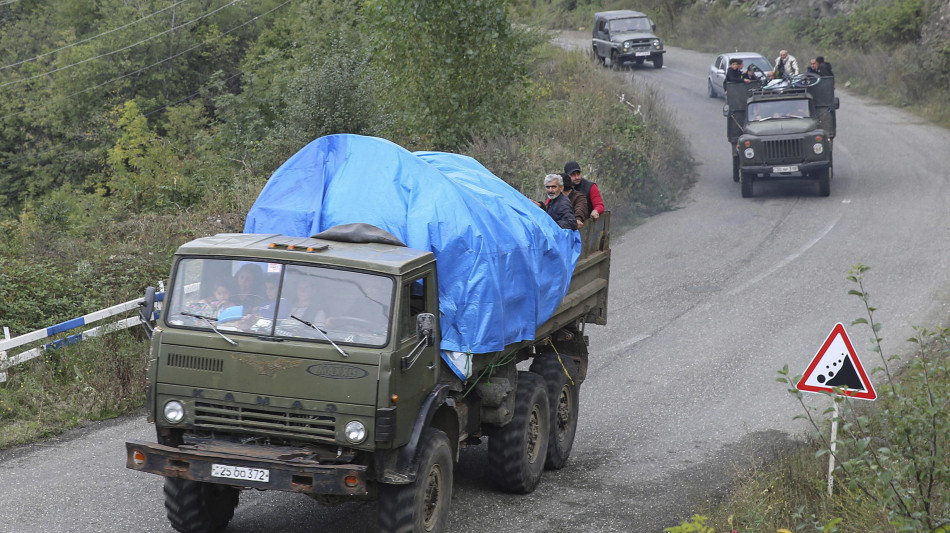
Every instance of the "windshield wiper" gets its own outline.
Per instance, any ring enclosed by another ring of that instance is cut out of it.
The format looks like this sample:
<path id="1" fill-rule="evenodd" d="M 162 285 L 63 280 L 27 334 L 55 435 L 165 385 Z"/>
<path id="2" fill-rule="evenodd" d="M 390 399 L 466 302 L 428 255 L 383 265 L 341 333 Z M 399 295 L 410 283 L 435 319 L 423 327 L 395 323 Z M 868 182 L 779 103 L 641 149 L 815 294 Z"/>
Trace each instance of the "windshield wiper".
<path id="1" fill-rule="evenodd" d="M 309 322 L 294 315 L 290 315 L 290 317 L 319 332 L 335 349 L 345 357 L 348 357 L 348 354 L 341 349 L 333 340 L 328 337 L 326 332 L 320 328 Z"/>
<path id="2" fill-rule="evenodd" d="M 237 345 L 238 343 L 229 338 L 219 331 L 214 322 L 218 321 L 216 318 L 188 312 L 183 311 L 179 314 L 205 320 L 211 329 L 225 340 L 232 345 Z"/>

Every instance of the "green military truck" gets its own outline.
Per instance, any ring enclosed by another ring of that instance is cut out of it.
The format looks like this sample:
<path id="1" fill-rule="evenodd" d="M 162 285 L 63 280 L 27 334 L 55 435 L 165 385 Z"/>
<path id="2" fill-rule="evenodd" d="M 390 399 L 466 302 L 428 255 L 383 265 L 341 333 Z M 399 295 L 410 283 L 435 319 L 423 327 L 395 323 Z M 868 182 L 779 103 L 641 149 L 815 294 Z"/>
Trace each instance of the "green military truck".
<path id="1" fill-rule="evenodd" d="M 177 249 L 161 313 L 151 333 L 146 392 L 147 419 L 157 427 L 157 442 L 127 441 L 127 468 L 165 476 L 164 493 L 168 519 L 180 533 L 221 531 L 232 518 L 241 490 L 254 489 L 303 493 L 324 504 L 366 499 L 378 500 L 380 532 L 445 531 L 453 486 L 453 469 L 461 448 L 486 440 L 491 476 L 500 490 L 519 494 L 533 491 L 544 469 L 562 468 L 571 452 L 578 415 L 578 390 L 585 378 L 589 358 L 585 325 L 606 323 L 609 264 L 609 212 L 581 229 L 582 250 L 565 296 L 552 316 L 537 329 L 533 340 L 517 342 L 499 351 L 469 356 L 470 377 L 464 380 L 448 369 L 439 352 L 440 318 L 436 259 L 432 252 L 409 248 L 379 229 L 361 223 L 309 237 L 256 234 L 222 234 L 193 240 Z M 221 295 L 216 280 L 239 275 L 246 265 L 254 265 L 267 276 L 262 294 L 254 294 L 254 313 L 225 298 L 224 307 L 212 310 Z M 325 304 L 320 317 L 309 311 L 301 295 L 318 295 Z M 157 293 L 151 288 L 146 295 L 142 316 L 152 317 Z"/>
<path id="2" fill-rule="evenodd" d="M 775 180 L 811 180 L 816 182 L 819 196 L 829 196 L 833 172 L 833 142 L 836 132 L 836 111 L 839 107 L 839 101 L 834 92 L 834 78 L 808 74 L 792 80 L 778 80 L 767 83 L 755 81 L 751 83 L 727 83 L 726 102 L 723 113 L 727 120 L 727 138 L 732 148 L 733 180 L 740 183 L 742 197 L 753 197 L 753 184 L 758 181 Z"/>

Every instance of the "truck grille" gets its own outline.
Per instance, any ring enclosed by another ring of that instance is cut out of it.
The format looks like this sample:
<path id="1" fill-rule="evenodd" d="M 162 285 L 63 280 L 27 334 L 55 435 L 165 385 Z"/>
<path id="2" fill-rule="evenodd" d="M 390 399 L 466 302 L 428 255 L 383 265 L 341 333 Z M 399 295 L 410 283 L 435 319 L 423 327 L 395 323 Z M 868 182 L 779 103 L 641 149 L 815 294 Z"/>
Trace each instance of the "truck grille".
<path id="1" fill-rule="evenodd" d="M 643 51 L 644 50 L 651 50 L 653 38 L 646 38 L 644 39 L 632 39 L 627 41 L 630 45 L 631 50 Z"/>
<path id="2" fill-rule="evenodd" d="M 785 162 L 795 162 L 803 159 L 804 149 L 802 139 L 783 139 L 781 140 L 772 140 L 764 141 L 763 145 L 766 162 L 770 163 Z"/>
<path id="3" fill-rule="evenodd" d="M 333 442 L 335 433 L 335 417 L 284 411 L 256 406 L 254 408 L 205 402 L 196 402 L 195 406 L 196 412 L 195 427 L 203 429 L 261 435 L 314 442 Z"/>

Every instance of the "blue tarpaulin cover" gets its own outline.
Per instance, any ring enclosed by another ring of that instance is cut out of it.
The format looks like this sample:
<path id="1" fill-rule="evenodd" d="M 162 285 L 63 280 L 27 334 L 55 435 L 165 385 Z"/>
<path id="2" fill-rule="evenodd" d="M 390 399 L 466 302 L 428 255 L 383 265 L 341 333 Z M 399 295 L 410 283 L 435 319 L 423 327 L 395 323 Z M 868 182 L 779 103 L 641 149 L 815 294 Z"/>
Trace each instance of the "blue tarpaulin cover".
<path id="1" fill-rule="evenodd" d="M 411 248 L 431 251 L 436 256 L 440 307 L 441 349 L 476 354 L 502 350 L 505 346 L 523 340 L 533 340 L 537 327 L 552 315 L 566 293 L 581 249 L 579 232 L 560 228 L 542 209 L 469 156 L 439 152 L 411 152 L 385 139 L 346 134 L 317 138 L 285 162 L 273 173 L 246 217 L 245 233 L 275 233 L 305 238 L 337 225 L 362 222 L 387 230 Z"/>

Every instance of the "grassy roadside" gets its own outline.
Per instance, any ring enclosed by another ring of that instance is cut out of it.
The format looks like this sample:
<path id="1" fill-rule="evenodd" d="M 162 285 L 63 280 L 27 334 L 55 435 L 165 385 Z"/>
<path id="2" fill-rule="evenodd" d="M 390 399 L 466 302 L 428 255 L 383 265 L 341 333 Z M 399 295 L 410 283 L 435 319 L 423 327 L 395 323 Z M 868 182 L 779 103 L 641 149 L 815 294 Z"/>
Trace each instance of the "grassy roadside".
<path id="1" fill-rule="evenodd" d="M 664 530 L 673 533 L 727 531 L 744 532 L 765 532 L 818 531 L 830 533 L 856 533 L 901 531 L 950 533 L 950 350 L 950 328 L 916 329 L 904 354 L 887 354 L 881 324 L 874 322 L 874 309 L 868 300 L 863 280 L 868 267 L 857 264 L 847 276 L 856 286 L 850 293 L 863 301 L 868 315 L 854 320 L 852 328 L 862 328 L 874 338 L 872 353 L 862 357 L 866 366 L 880 362 L 870 374 L 880 397 L 871 403 L 837 397 L 839 430 L 835 448 L 832 495 L 828 494 L 827 476 L 831 452 L 830 427 L 832 416 L 832 395 L 820 402 L 804 402 L 803 393 L 794 387 L 800 377 L 791 375 L 787 368 L 780 371 L 778 381 L 785 383 L 791 395 L 802 403 L 802 417 L 810 421 L 813 431 L 796 451 L 742 475 L 727 493 L 696 512 L 691 519 Z"/>

